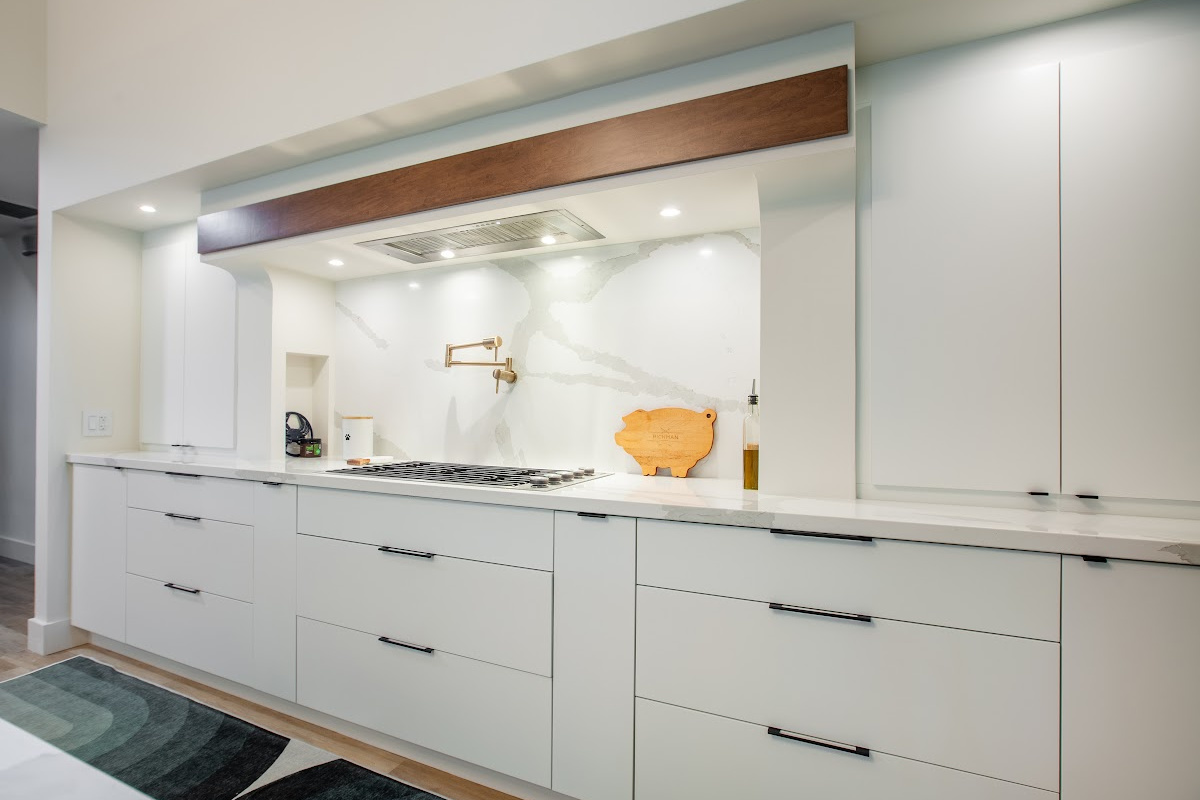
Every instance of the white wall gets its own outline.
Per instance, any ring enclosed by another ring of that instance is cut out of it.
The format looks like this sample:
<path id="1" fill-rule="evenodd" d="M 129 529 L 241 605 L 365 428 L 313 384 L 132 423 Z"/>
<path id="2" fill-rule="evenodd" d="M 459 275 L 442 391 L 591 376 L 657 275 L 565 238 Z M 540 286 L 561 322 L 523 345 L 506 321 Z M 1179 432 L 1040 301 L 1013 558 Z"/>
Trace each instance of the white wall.
<path id="1" fill-rule="evenodd" d="M 0 108 L 42 123 L 46 122 L 46 0 L 0 0 Z"/>
<path id="2" fill-rule="evenodd" d="M 436 3 L 347 0 L 336 5 L 320 0 L 209 0 L 203 3 L 148 0 L 107 0 L 103 3 L 48 0 L 48 127 L 43 144 L 43 197 L 53 210 L 430 94 L 729 5 L 731 0 L 623 0 L 565 5 L 553 0 L 513 0 L 503 3 L 451 0 Z"/>
<path id="3" fill-rule="evenodd" d="M 0 487 L 0 555 L 32 563 L 34 552 L 34 436 L 36 357 L 36 256 L 24 257 L 19 234 L 0 239 L 0 382 Z"/>
<path id="4" fill-rule="evenodd" d="M 36 456 L 36 554 L 35 619 L 30 621 L 30 647 L 39 653 L 63 648 L 72 642 L 68 619 L 70 485 L 65 453 L 128 450 L 138 448 L 140 348 L 140 276 L 142 236 L 130 231 L 73 220 L 61 214 L 41 216 L 39 259 Z M 88 407 L 113 411 L 113 437 L 91 438 L 82 437 L 82 411 Z"/>
<path id="5" fill-rule="evenodd" d="M 335 286 L 332 282 L 285 270 L 271 269 L 272 316 L 270 345 L 271 375 L 271 408 L 267 449 L 270 457 L 283 457 L 285 412 L 291 410 L 287 406 L 287 353 L 332 357 L 335 351 Z M 309 420 L 321 430 L 332 431 L 332 411 L 327 411 L 323 420 Z M 335 362 L 326 366 L 325 380 L 335 383 L 337 375 Z M 327 435 L 323 444 L 330 445 Z"/>
<path id="6" fill-rule="evenodd" d="M 549 468 L 593 467 L 602 471 L 642 473 L 636 462 L 615 443 L 614 434 L 623 429 L 622 417 L 635 410 L 674 407 L 717 411 L 713 450 L 688 475 L 741 479 L 741 426 L 745 397 L 759 368 L 759 231 L 751 229 L 500 258 L 458 266 L 347 281 L 336 284 L 336 412 L 346 416 L 374 416 L 375 453 L 413 459 Z M 494 361 L 512 357 L 519 380 L 496 391 L 490 367 L 444 367 L 444 347 L 499 335 L 504 341 L 498 354 L 479 348 L 455 352 L 459 361 Z"/>

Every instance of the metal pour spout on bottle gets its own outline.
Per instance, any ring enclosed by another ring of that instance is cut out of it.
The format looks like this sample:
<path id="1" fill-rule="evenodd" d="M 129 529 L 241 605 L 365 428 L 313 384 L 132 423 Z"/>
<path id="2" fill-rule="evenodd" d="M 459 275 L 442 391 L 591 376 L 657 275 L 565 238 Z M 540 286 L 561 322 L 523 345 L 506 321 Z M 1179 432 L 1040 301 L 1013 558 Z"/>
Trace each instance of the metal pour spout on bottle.
<path id="1" fill-rule="evenodd" d="M 756 390 L 756 379 L 754 379 L 748 401 L 747 411 L 743 424 L 743 488 L 747 490 L 757 490 L 759 486 L 760 431 L 759 400 Z"/>

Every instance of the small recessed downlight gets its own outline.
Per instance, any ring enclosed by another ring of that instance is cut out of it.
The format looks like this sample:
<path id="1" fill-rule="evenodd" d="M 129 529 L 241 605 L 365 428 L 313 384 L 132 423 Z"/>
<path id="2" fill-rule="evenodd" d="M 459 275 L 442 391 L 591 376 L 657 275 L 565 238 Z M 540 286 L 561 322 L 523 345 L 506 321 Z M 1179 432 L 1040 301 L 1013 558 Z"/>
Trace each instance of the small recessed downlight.
<path id="1" fill-rule="evenodd" d="M 453 258 L 455 255 L 454 250 L 447 249 L 440 252 L 440 256 L 446 259 Z"/>
<path id="2" fill-rule="evenodd" d="M 139 210 L 146 213 L 156 213 L 157 209 L 152 205 L 147 204 L 139 205 Z"/>
<path id="3" fill-rule="evenodd" d="M 333 267 L 340 267 L 344 266 L 344 261 L 335 258 L 328 261 L 328 264 Z"/>
<path id="4" fill-rule="evenodd" d="M 711 248 L 704 248 L 699 251 L 700 256 L 706 257 L 711 256 L 713 252 Z"/>
<path id="5" fill-rule="evenodd" d="M 420 284 L 416 282 L 410 282 L 408 285 L 410 289 L 416 289 L 420 288 Z"/>
<path id="6" fill-rule="evenodd" d="M 556 237 L 549 235 L 543 236 L 540 240 L 542 244 L 547 245 L 554 245 L 557 241 Z"/>
<path id="7" fill-rule="evenodd" d="M 674 217 L 678 216 L 682 213 L 678 208 L 671 206 L 665 207 L 659 212 L 661 216 L 666 217 Z"/>
<path id="8" fill-rule="evenodd" d="M 571 257 L 577 260 L 582 259 L 582 256 L 580 255 L 575 255 Z"/>

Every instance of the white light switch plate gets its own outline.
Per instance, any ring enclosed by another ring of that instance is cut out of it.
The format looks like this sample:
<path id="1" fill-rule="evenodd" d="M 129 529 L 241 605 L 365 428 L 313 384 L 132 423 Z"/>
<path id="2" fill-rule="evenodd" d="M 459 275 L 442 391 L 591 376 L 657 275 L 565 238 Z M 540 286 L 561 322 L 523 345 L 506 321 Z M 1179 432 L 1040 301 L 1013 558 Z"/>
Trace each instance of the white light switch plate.
<path id="1" fill-rule="evenodd" d="M 107 437 L 112 435 L 112 425 L 113 415 L 111 410 L 84 410 L 82 417 L 82 435 L 86 437 Z"/>

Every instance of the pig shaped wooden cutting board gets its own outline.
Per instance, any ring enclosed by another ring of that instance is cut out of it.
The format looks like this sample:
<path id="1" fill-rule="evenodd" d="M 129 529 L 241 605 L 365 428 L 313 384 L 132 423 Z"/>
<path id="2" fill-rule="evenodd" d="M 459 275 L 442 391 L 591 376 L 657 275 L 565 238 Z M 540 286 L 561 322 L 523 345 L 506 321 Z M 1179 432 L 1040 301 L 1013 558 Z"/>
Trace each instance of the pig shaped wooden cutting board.
<path id="1" fill-rule="evenodd" d="M 626 427 L 615 435 L 615 441 L 641 465 L 643 475 L 654 475 L 658 468 L 669 468 L 673 476 L 682 477 L 710 452 L 714 439 L 715 409 L 708 409 L 698 412 L 687 409 L 670 407 L 651 410 L 636 410 L 622 418 Z"/>

